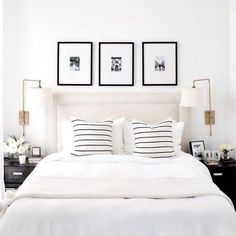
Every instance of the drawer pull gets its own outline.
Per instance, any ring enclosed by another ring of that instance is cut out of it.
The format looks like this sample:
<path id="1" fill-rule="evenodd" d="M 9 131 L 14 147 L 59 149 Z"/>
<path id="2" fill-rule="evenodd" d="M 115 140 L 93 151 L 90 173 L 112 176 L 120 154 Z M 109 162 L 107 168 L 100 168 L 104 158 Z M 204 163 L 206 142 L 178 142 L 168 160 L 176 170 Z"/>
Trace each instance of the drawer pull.
<path id="1" fill-rule="evenodd" d="M 213 173 L 213 176 L 223 176 L 223 173 Z"/>
<path id="2" fill-rule="evenodd" d="M 13 172 L 13 175 L 18 176 L 22 176 L 24 174 L 21 172 Z"/>

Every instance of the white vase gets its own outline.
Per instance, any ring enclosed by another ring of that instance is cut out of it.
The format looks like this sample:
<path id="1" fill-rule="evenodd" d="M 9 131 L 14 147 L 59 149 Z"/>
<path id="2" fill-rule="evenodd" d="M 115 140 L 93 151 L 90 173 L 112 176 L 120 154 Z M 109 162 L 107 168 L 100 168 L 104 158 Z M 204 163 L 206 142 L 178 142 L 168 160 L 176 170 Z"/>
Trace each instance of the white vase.
<path id="1" fill-rule="evenodd" d="M 230 152 L 226 153 L 222 153 L 222 159 L 227 161 L 228 160 L 231 158 Z"/>
<path id="2" fill-rule="evenodd" d="M 26 164 L 26 155 L 19 155 L 19 162 L 21 165 Z"/>

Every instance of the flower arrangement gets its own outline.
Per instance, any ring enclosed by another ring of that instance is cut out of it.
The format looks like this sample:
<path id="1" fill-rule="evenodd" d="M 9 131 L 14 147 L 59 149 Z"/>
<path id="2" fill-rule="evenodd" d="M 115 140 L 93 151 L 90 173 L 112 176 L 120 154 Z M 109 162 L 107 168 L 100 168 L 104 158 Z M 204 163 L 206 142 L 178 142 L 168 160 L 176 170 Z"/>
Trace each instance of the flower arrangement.
<path id="1" fill-rule="evenodd" d="M 30 144 L 26 141 L 24 137 L 18 138 L 16 136 L 12 135 L 11 134 L 8 138 L 6 143 L 4 143 L 4 151 L 7 153 L 15 154 L 16 153 L 23 154 L 30 149 Z"/>
<path id="2" fill-rule="evenodd" d="M 221 152 L 226 155 L 227 154 L 231 151 L 233 150 L 233 146 L 230 144 L 221 144 L 220 147 Z"/>

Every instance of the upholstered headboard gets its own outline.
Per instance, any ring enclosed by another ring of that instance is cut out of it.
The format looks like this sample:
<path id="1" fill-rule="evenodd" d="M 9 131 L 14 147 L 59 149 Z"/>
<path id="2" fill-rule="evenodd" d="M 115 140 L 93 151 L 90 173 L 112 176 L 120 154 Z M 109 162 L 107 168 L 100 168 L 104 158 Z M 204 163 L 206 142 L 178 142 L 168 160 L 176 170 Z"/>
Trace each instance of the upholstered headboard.
<path id="1" fill-rule="evenodd" d="M 153 123 L 160 121 L 166 118 L 171 117 L 176 120 L 185 122 L 185 132 L 184 132 L 182 145 L 184 150 L 188 150 L 188 145 L 185 140 L 188 140 L 189 124 L 189 115 L 186 109 L 179 109 L 180 94 L 176 93 L 101 93 L 54 93 L 55 109 L 47 112 L 46 127 L 47 132 L 46 137 L 46 143 L 45 148 L 47 153 L 49 153 L 61 150 L 61 146 L 62 142 L 60 124 L 63 119 L 68 119 L 72 116 L 76 116 L 87 120 L 94 121 L 109 118 L 114 118 L 125 117 L 129 119 L 135 118 L 146 122 Z"/>

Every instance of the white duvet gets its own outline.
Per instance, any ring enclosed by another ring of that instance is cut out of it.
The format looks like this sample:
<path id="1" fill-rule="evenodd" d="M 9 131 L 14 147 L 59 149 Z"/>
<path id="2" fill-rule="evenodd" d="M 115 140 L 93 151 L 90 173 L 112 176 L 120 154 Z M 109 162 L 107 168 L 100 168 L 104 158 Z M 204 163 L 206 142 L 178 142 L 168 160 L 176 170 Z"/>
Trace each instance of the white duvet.
<path id="1" fill-rule="evenodd" d="M 184 153 L 180 156 L 168 159 L 152 159 L 123 155 L 92 156 L 80 158 L 66 157 L 61 152 L 47 157 L 38 165 L 19 190 L 14 198 L 10 200 L 10 204 L 0 223 L 0 236 L 133 236 L 219 236 L 223 235 L 230 236 L 236 236 L 236 215 L 230 201 L 212 182 L 207 168 L 191 156 Z"/>

